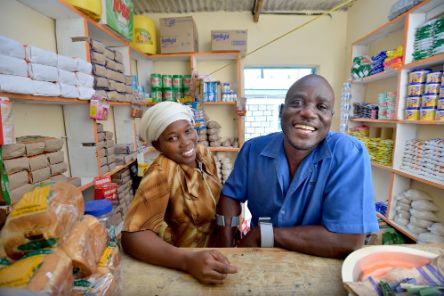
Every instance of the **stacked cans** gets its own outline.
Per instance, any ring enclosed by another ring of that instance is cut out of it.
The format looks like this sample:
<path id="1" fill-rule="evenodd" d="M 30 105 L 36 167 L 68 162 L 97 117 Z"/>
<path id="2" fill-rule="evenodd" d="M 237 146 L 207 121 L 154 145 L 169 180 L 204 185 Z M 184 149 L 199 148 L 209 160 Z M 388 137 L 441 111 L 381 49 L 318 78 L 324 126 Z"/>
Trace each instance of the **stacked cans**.
<path id="1" fill-rule="evenodd" d="M 178 101 L 176 100 L 182 98 L 185 96 L 189 96 L 191 95 L 190 91 L 191 75 L 162 75 L 158 73 L 152 73 L 151 76 L 151 91 L 152 97 L 154 102 L 167 101 Z"/>

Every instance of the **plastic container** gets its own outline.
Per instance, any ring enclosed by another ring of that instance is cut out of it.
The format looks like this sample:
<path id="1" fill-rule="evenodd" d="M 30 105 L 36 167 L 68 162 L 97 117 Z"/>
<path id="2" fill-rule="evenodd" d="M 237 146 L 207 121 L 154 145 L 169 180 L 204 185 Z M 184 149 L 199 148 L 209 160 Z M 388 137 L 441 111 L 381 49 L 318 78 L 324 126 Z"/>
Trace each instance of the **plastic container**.
<path id="1" fill-rule="evenodd" d="M 440 92 L 440 86 L 442 86 L 438 83 L 430 83 L 425 85 L 424 93 L 429 94 L 439 94 Z"/>
<path id="2" fill-rule="evenodd" d="M 444 121 L 444 109 L 439 109 L 435 111 L 437 112 L 436 113 L 435 120 L 442 121 Z"/>
<path id="3" fill-rule="evenodd" d="M 419 108 L 421 105 L 421 97 L 419 96 L 411 96 L 406 98 L 406 108 Z"/>
<path id="4" fill-rule="evenodd" d="M 102 15 L 102 0 L 67 0 L 66 2 L 72 5 L 80 10 L 90 16 L 94 19 L 96 20 L 100 20 Z"/>
<path id="5" fill-rule="evenodd" d="M 106 227 L 108 227 L 112 212 L 112 202 L 109 200 L 105 199 L 102 199 L 98 200 L 86 201 L 85 206 L 85 214 L 91 215 L 97 218 L 102 225 Z"/>
<path id="6" fill-rule="evenodd" d="M 407 88 L 407 92 L 408 96 L 419 96 L 423 94 L 424 92 L 424 84 L 418 83 L 412 83 L 414 84 L 409 84 Z"/>
<path id="7" fill-rule="evenodd" d="M 152 19 L 147 16 L 143 15 L 134 15 L 133 22 L 133 39 L 131 45 L 145 53 L 152 54 L 156 54 L 157 45 L 157 41 L 155 24 Z"/>
<path id="8" fill-rule="evenodd" d="M 161 74 L 156 73 L 152 73 L 150 79 L 151 83 L 151 87 L 154 88 L 161 88 L 162 86 L 162 78 Z"/>
<path id="9" fill-rule="evenodd" d="M 442 97 L 438 99 L 437 105 L 437 109 L 444 109 L 444 97 Z"/>
<path id="10" fill-rule="evenodd" d="M 421 103 L 421 107 L 436 107 L 438 103 L 438 95 L 436 94 L 425 94 L 422 96 Z"/>
<path id="11" fill-rule="evenodd" d="M 419 70 L 411 72 L 409 75 L 409 82 L 410 84 L 415 83 L 424 83 L 426 80 L 426 75 L 432 71 L 429 69 L 422 69 L 424 70 Z"/>
<path id="12" fill-rule="evenodd" d="M 418 108 L 407 108 L 405 111 L 405 120 L 419 120 L 420 116 L 420 109 Z"/>
<path id="13" fill-rule="evenodd" d="M 442 71 L 434 71 L 436 72 L 432 72 L 428 74 L 427 73 L 426 79 L 426 83 L 441 83 L 442 75 Z"/>
<path id="14" fill-rule="evenodd" d="M 423 107 L 425 108 L 421 108 L 420 113 L 420 120 L 429 121 L 435 120 L 436 110 L 435 108 L 431 107 Z"/>

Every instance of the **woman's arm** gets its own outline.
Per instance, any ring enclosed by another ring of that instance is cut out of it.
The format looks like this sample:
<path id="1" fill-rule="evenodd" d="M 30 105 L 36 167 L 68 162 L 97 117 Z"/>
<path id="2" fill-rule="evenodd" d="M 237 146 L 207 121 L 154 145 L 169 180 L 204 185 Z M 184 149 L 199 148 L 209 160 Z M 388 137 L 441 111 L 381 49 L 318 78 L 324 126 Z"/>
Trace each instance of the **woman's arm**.
<path id="1" fill-rule="evenodd" d="M 228 274 L 237 273 L 237 268 L 231 264 L 226 257 L 216 250 L 207 250 L 195 252 L 175 247 L 164 241 L 150 230 L 145 230 L 136 232 L 122 232 L 122 245 L 126 253 L 142 261 L 152 264 L 170 268 L 187 272 L 204 284 L 221 284 Z"/>

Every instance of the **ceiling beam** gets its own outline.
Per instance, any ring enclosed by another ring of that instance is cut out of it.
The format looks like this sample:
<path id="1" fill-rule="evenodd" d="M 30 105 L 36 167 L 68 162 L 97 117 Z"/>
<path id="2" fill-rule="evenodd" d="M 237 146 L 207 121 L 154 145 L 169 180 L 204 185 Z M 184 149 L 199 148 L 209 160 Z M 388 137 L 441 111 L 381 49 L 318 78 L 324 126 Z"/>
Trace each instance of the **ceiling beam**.
<path id="1" fill-rule="evenodd" d="M 259 20 L 259 16 L 262 9 L 263 3 L 265 1 L 261 0 L 255 0 L 253 10 L 253 19 L 256 24 Z"/>

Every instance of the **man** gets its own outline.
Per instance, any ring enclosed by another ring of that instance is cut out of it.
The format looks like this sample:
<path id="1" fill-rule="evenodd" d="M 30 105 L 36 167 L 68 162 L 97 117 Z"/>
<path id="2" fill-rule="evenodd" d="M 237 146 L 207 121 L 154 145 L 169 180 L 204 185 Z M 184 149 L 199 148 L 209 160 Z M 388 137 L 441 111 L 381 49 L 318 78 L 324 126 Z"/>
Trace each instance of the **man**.
<path id="1" fill-rule="evenodd" d="M 373 196 L 370 161 L 366 148 L 357 139 L 341 133 L 329 132 L 333 115 L 334 99 L 334 92 L 327 80 L 317 75 L 308 75 L 295 82 L 288 90 L 283 107 L 280 112 L 282 132 L 256 138 L 245 143 L 236 160 L 234 169 L 224 186 L 216 217 L 219 227 L 217 245 L 229 247 L 236 245 L 235 235 L 241 211 L 240 202 L 248 202 L 248 208 L 252 214 L 251 229 L 238 243 L 238 247 L 278 247 L 323 257 L 342 258 L 363 245 L 365 234 L 378 230 Z"/>

